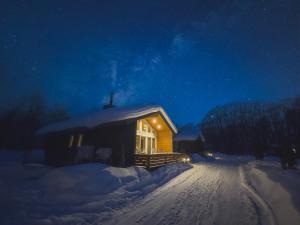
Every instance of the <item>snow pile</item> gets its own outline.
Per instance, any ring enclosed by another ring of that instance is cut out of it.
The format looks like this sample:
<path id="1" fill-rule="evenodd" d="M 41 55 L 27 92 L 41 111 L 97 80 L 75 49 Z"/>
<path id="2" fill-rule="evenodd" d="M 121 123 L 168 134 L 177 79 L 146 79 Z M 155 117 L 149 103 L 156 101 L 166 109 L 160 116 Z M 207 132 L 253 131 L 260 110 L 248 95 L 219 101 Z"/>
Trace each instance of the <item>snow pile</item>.
<path id="1" fill-rule="evenodd" d="M 77 127 L 82 128 L 92 128 L 102 124 L 120 121 L 128 119 L 132 119 L 141 117 L 155 113 L 160 113 L 164 118 L 176 134 L 177 132 L 176 127 L 170 119 L 169 117 L 162 107 L 157 105 L 151 105 L 149 106 L 135 106 L 119 107 L 107 109 L 77 117 L 64 121 L 47 126 L 38 130 L 37 134 L 42 135 L 47 133 L 52 132 L 60 131 Z"/>
<path id="2" fill-rule="evenodd" d="M 244 168 L 248 185 L 255 190 L 258 194 L 266 203 L 271 212 L 275 215 L 275 219 L 279 224 L 283 224 L 298 225 L 300 220 L 300 200 L 299 195 L 300 179 L 300 175 L 299 171 L 282 170 L 280 164 L 276 158 L 268 158 L 267 161 L 253 161 L 249 163 Z"/>
<path id="3" fill-rule="evenodd" d="M 4 164 L 0 165 L 0 225 L 27 224 L 79 224 L 84 220 L 92 220 L 96 216 L 98 217 L 121 207 L 135 200 L 144 196 L 170 180 L 184 171 L 190 169 L 192 166 L 188 164 L 170 164 L 150 172 L 141 167 L 118 168 L 98 163 L 96 164 L 85 164 L 51 169 L 50 167 L 27 165 L 24 166 L 20 163 L 16 162 L 14 163 Z"/>

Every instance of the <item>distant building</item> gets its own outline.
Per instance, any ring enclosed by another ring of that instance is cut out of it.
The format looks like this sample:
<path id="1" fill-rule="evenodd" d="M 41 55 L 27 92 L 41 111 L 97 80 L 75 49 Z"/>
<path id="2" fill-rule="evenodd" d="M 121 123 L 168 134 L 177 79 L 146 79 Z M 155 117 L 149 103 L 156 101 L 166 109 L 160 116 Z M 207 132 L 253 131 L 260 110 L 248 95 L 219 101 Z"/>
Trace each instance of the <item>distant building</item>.
<path id="1" fill-rule="evenodd" d="M 109 107 L 100 111 L 47 126 L 38 131 L 38 136 L 42 141 L 43 146 L 47 163 L 53 165 L 62 165 L 79 162 L 100 161 L 112 164 L 118 166 L 129 166 L 134 164 L 149 167 L 155 167 L 166 163 L 179 161 L 183 154 L 178 154 L 173 152 L 173 136 L 177 133 L 177 129 L 162 107 L 158 106 L 134 106 L 132 107 Z"/>
<path id="2" fill-rule="evenodd" d="M 184 129 L 180 131 L 179 132 L 175 137 L 174 140 L 174 150 L 177 152 L 189 154 L 194 153 L 200 153 L 204 150 L 204 146 L 205 140 L 200 130 L 196 129 Z"/>

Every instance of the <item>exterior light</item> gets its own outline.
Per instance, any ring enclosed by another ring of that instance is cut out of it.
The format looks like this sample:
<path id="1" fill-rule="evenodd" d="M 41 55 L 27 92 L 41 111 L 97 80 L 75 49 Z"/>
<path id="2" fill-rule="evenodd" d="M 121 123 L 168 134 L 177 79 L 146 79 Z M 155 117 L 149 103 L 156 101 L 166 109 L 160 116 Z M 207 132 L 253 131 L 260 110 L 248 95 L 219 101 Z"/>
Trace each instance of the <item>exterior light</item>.
<path id="1" fill-rule="evenodd" d="M 161 129 L 161 125 L 157 125 L 157 129 Z"/>
<path id="2" fill-rule="evenodd" d="M 190 162 L 190 158 L 188 157 L 183 157 L 182 160 L 184 163 Z"/>
<path id="3" fill-rule="evenodd" d="M 152 118 L 152 123 L 155 123 L 153 124 L 157 123 L 157 119 L 155 117 L 153 120 Z"/>

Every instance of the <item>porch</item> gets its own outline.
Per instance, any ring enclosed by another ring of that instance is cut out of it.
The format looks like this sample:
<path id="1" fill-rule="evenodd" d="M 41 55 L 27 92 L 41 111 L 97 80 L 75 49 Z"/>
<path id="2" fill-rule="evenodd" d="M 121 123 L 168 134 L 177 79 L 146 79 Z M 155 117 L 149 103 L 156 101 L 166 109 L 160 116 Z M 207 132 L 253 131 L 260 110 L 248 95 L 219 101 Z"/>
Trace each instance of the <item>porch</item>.
<path id="1" fill-rule="evenodd" d="M 187 162 L 189 158 L 188 155 L 187 155 L 183 153 L 171 152 L 173 153 L 165 153 L 145 154 L 135 154 L 135 165 L 142 166 L 147 168 L 150 169 L 162 166 L 170 163 L 183 162 Z"/>

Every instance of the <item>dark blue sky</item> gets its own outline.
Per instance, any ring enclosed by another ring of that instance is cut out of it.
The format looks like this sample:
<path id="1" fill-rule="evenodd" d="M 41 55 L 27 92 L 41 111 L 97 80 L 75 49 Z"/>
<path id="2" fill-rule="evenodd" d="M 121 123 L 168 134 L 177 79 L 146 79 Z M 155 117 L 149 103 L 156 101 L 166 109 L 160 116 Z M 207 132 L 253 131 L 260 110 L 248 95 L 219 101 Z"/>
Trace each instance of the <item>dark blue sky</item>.
<path id="1" fill-rule="evenodd" d="M 87 0 L 73 1 L 52 1 L 0 0 L 0 102 L 3 107 L 33 92 L 42 92 L 50 104 L 64 104 L 74 115 L 101 107 L 111 89 L 116 92 L 116 104 L 121 105 L 141 103 L 157 103 L 163 105 L 176 123 L 199 122 L 208 110 L 216 105 L 234 101 L 263 100 L 271 101 L 300 94 L 300 0 L 246 0 L 242 1 L 232 0 L 206 0 L 164 1 L 160 0 L 114 1 Z"/>

